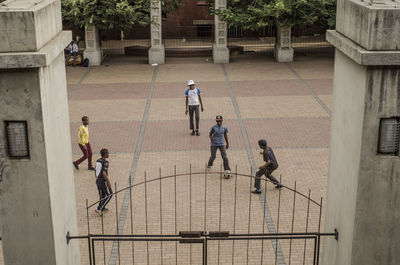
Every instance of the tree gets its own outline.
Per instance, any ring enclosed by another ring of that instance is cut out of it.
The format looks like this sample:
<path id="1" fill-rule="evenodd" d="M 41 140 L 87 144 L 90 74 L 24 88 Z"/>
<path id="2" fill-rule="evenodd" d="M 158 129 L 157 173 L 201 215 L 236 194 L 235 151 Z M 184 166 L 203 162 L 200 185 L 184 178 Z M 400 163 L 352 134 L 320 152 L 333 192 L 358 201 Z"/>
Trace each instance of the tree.
<path id="1" fill-rule="evenodd" d="M 62 15 L 64 24 L 71 25 L 75 25 L 82 28 L 90 25 L 94 25 L 100 29 L 127 29 L 136 23 L 145 25 L 150 23 L 150 0 L 61 0 L 62 6 Z M 163 11 L 167 13 L 178 9 L 183 4 L 178 0 L 162 0 Z"/>
<path id="2" fill-rule="evenodd" d="M 325 0 L 323 3 L 321 10 L 321 16 L 320 16 L 318 21 L 317 22 L 322 28 L 327 29 L 333 29 L 335 28 L 336 20 L 336 0 Z"/>
<path id="3" fill-rule="evenodd" d="M 278 27 L 287 26 L 291 27 L 297 25 L 312 24 L 319 20 L 322 22 L 329 23 L 330 27 L 333 27 L 334 17 L 330 13 L 336 5 L 336 0 L 258 0 L 228 0 L 227 6 L 227 10 L 219 10 L 211 7 L 211 12 L 220 16 L 223 20 L 227 21 L 230 26 L 239 26 L 245 29 L 255 30 L 262 27 L 274 25 Z"/>

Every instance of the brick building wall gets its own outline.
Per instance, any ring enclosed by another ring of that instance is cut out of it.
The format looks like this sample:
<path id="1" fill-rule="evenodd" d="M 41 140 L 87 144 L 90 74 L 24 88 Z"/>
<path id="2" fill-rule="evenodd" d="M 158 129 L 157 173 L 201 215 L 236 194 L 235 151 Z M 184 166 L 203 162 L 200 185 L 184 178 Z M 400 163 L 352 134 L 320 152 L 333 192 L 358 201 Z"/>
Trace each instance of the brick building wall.
<path id="1" fill-rule="evenodd" d="M 206 37 L 213 34 L 211 30 L 214 22 L 214 16 L 209 15 L 208 7 L 204 1 L 183 0 L 183 5 L 180 9 L 175 12 L 172 12 L 166 15 L 166 16 L 163 20 L 163 35 L 165 38 L 182 37 Z"/>
<path id="2" fill-rule="evenodd" d="M 207 37 L 206 35 L 213 36 L 212 25 L 215 17 L 209 14 L 208 7 L 205 1 L 182 0 L 183 5 L 179 10 L 163 15 L 162 26 L 163 38 L 181 38 L 200 37 Z M 126 39 L 146 39 L 150 38 L 150 31 L 149 26 L 134 25 L 131 29 L 123 31 Z M 100 33 L 102 40 L 115 39 L 120 39 L 120 30 L 102 30 Z"/>

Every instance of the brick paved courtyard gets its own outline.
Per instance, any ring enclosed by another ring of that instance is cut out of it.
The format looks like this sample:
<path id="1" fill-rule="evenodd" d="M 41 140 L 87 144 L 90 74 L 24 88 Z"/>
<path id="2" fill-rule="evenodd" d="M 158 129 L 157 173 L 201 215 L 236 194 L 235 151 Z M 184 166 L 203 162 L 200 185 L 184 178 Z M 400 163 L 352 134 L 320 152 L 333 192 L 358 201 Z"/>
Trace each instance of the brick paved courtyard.
<path id="1" fill-rule="evenodd" d="M 208 129 L 215 123 L 214 119 L 217 114 L 222 115 L 229 130 L 230 147 L 228 153 L 232 170 L 237 167 L 239 173 L 250 174 L 251 166 L 263 164 L 256 141 L 265 137 L 277 156 L 279 167 L 274 176 L 283 178 L 283 185 L 293 188 L 296 181 L 296 189 L 307 195 L 311 189 L 311 197 L 319 202 L 321 198 L 325 199 L 328 167 L 332 97 L 333 59 L 329 57 L 297 57 L 294 63 L 275 63 L 272 58 L 241 58 L 228 65 L 213 64 L 203 58 L 167 58 L 167 64 L 155 67 L 144 64 L 108 58 L 102 66 L 93 68 L 67 67 L 67 75 L 73 160 L 81 155 L 76 138 L 81 116 L 86 115 L 90 117 L 90 138 L 95 160 L 99 157 L 99 150 L 107 147 L 110 151 L 110 179 L 120 189 L 129 185 L 129 175 L 133 184 L 143 182 L 146 174 L 147 180 L 158 178 L 160 167 L 163 176 L 174 174 L 174 166 L 178 174 L 193 172 L 202 172 L 209 155 Z M 131 210 L 127 208 L 127 217 L 120 232 L 127 234 L 134 233 L 163 234 L 172 234 L 186 230 L 227 231 L 241 233 L 252 233 L 271 232 L 264 219 L 265 208 L 257 195 L 249 195 L 251 184 L 248 178 L 238 177 L 235 194 L 235 178 L 224 180 L 217 174 L 210 173 L 163 180 L 160 197 L 160 181 L 147 184 L 146 198 L 143 184 L 132 189 L 132 223 L 130 218 Z M 189 245 L 172 242 L 156 243 L 135 242 L 132 256 L 132 242 L 120 243 L 120 264 L 148 264 L 197 264 L 201 264 L 201 245 Z M 209 264 L 262 264 L 275 264 L 275 250 L 270 241 L 211 242 L 209 246 Z M 280 194 L 271 184 L 263 188 L 267 195 L 267 204 L 276 230 L 278 215 L 277 203 L 280 199 L 279 232 L 290 232 L 292 228 L 292 215 L 295 211 L 295 223 L 292 231 L 305 232 L 307 201 L 299 198 L 293 212 L 293 193 L 284 188 Z M 87 171 L 85 162 L 75 171 L 76 199 L 80 235 L 87 235 L 86 200 L 93 204 L 98 198 L 93 171 Z M 188 118 L 185 114 L 184 93 L 188 79 L 194 79 L 202 92 L 204 111 L 200 115 L 200 137 L 190 135 Z M 125 192 L 120 192 L 117 201 L 113 198 L 103 219 L 97 216 L 92 207 L 89 212 L 90 232 L 102 234 L 102 220 L 105 234 L 115 234 L 117 220 L 121 222 L 121 216 L 116 216 L 124 207 Z M 303 264 L 304 240 L 291 244 L 286 240 L 279 240 L 279 251 L 283 258 L 277 264 Z M 103 243 L 96 243 L 96 264 L 118 264 L 112 242 L 106 242 L 103 250 Z M 317 231 L 319 209 L 311 206 L 309 231 Z M 89 264 L 87 240 L 80 240 L 82 264 Z M 312 264 L 313 241 L 307 243 L 307 257 L 304 264 Z M 212 171 L 219 171 L 222 161 L 218 153 Z M 146 199 L 148 204 L 147 223 L 144 215 Z"/>
<path id="2" fill-rule="evenodd" d="M 237 166 L 239 173 L 250 174 L 252 155 L 256 166 L 262 163 L 257 146 L 257 139 L 265 138 L 275 150 L 280 166 L 274 175 L 282 177 L 284 185 L 293 188 L 295 182 L 299 191 L 307 195 L 310 188 L 313 199 L 318 201 L 325 196 L 328 158 L 333 67 L 333 59 L 322 57 L 299 57 L 293 64 L 279 64 L 270 59 L 245 58 L 224 66 L 211 64 L 203 58 L 181 59 L 169 59 L 166 64 L 158 67 L 115 60 L 106 61 L 103 66 L 89 69 L 81 68 L 67 68 L 72 142 L 74 159 L 80 155 L 76 140 L 76 132 L 82 115 L 88 115 L 90 119 L 91 142 L 97 159 L 100 148 L 104 147 L 110 149 L 110 174 L 112 181 L 117 183 L 117 190 L 128 186 L 130 174 L 132 184 L 143 182 L 145 170 L 147 180 L 157 178 L 161 167 L 163 176 L 173 174 L 175 165 L 177 173 L 188 173 L 190 164 L 193 172 L 202 172 L 209 155 L 209 140 L 207 135 L 217 113 L 223 115 L 228 128 L 231 147 L 228 152 L 232 169 Z M 268 232 L 268 227 L 263 224 L 263 207 L 257 195 L 249 195 L 250 187 L 248 178 L 237 178 L 236 213 L 233 217 L 234 179 L 221 181 L 218 174 L 208 174 L 206 188 L 204 175 L 194 175 L 189 183 L 188 177 L 181 177 L 174 180 L 178 183 L 175 187 L 171 178 L 162 181 L 162 227 L 160 223 L 160 182 L 156 181 L 147 185 L 147 229 L 145 213 L 145 196 L 143 184 L 132 190 L 132 225 L 129 208 L 122 233 L 148 234 L 173 234 L 180 231 L 195 230 L 227 230 L 232 232 L 234 218 L 236 233 L 256 232 Z M 135 264 L 201 264 L 201 245 L 178 245 L 173 242 L 163 242 L 161 261 L 161 244 L 157 242 L 135 242 L 132 256 L 132 243 L 120 243 L 120 259 L 111 253 L 113 242 L 104 243 L 94 245 L 97 251 L 96 264 L 110 263 Z M 216 241 L 209 244 L 209 264 L 232 264 L 232 248 L 234 248 L 234 264 L 260 264 L 262 246 L 264 264 L 275 264 L 274 249 L 269 241 L 251 241 L 221 242 L 219 254 Z M 200 137 L 190 136 L 183 95 L 188 79 L 194 79 L 202 91 L 205 111 L 201 114 Z M 75 175 L 79 228 L 81 234 L 87 234 L 85 198 L 91 203 L 98 199 L 93 174 L 82 167 Z M 283 189 L 281 196 L 279 232 L 291 232 L 293 193 Z M 285 263 L 289 263 L 289 247 L 291 264 L 303 264 L 303 242 L 293 242 L 291 247 L 288 241 L 280 240 L 280 249 Z M 104 234 L 115 234 L 117 221 L 115 197 L 110 204 L 110 211 L 103 218 Z M 306 200 L 297 200 L 294 231 L 305 232 Z M 277 204 L 279 192 L 271 185 L 266 188 L 268 204 L 275 226 L 277 222 Z M 89 212 L 91 233 L 102 233 L 101 218 L 97 217 L 92 208 Z M 316 231 L 318 212 L 317 208 L 311 210 L 310 231 Z M 87 264 L 87 241 L 81 240 L 82 263 Z M 118 213 L 122 211 L 124 192 L 118 195 Z M 308 252 L 312 252 L 313 243 L 308 241 L 306 265 L 311 263 Z M 220 171 L 221 158 L 217 156 L 213 171 Z M 222 191 L 221 211 L 219 211 L 219 187 Z M 204 221 L 205 206 L 208 220 Z M 208 196 L 204 207 L 204 193 Z M 249 204 L 251 208 L 251 219 L 249 215 Z"/>

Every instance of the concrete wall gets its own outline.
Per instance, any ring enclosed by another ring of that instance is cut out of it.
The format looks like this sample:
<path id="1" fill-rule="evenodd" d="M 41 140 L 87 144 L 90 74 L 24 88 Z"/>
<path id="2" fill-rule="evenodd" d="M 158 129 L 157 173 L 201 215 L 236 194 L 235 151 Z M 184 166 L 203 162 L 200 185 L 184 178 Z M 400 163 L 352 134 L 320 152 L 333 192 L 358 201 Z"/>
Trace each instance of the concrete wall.
<path id="1" fill-rule="evenodd" d="M 51 203 L 51 210 L 54 227 L 53 228 L 54 243 L 56 250 L 56 261 L 58 265 L 65 264 L 79 264 L 78 240 L 73 240 L 67 246 L 65 237 L 68 231 L 73 235 L 78 235 L 76 215 L 75 188 L 71 160 L 72 154 L 70 142 L 69 115 L 66 85 L 66 78 L 63 52 L 52 62 L 51 66 L 40 68 L 39 73 L 41 84 L 41 94 L 44 134 L 46 145 L 46 155 L 50 197 L 52 198 Z"/>
<path id="2" fill-rule="evenodd" d="M 400 23 L 399 19 L 400 15 L 400 9 L 396 8 L 389 9 L 391 6 L 395 6 L 397 2 L 383 0 L 381 5 L 377 4 L 373 5 L 368 1 L 349 0 L 343 1 L 338 1 L 337 9 L 336 30 L 350 39 L 357 43 L 364 48 L 368 50 L 400 50 Z"/>
<path id="3" fill-rule="evenodd" d="M 3 179 L 0 183 L 0 228 L 2 236 L 6 265 L 25 264 L 44 264 L 71 265 L 80 264 L 79 249 L 78 241 L 72 241 L 67 246 L 66 235 L 68 231 L 74 235 L 78 234 L 77 228 L 74 181 L 71 163 L 72 153 L 70 143 L 69 116 L 67 99 L 64 57 L 62 53 L 48 66 L 36 69 L 16 70 L 0 70 L 0 130 L 0 141 L 5 144 L 5 135 L 4 120 L 27 120 L 30 150 L 30 158 L 21 160 L 11 159 L 6 156 L 6 168 Z M 1 152 L 6 153 L 5 145 Z"/>
<path id="4" fill-rule="evenodd" d="M 5 144 L 5 135 L 4 120 L 28 120 L 30 159 L 14 160 L 6 157 L 7 166 L 0 184 L 0 225 L 6 265 L 25 264 L 56 264 L 56 259 L 53 252 L 54 238 L 51 232 L 53 227 L 52 220 L 52 215 L 50 207 L 49 186 L 47 171 L 47 166 L 42 117 L 40 88 L 38 70 L 34 69 L 27 69 L 23 70 L 0 70 L 0 122 L 0 140 Z M 5 146 L 1 152 L 5 153 Z"/>
<path id="5" fill-rule="evenodd" d="M 400 259 L 400 157 L 390 155 L 378 155 L 377 150 L 380 118 L 385 117 L 400 116 L 400 67 L 369 67 L 367 76 L 368 82 L 366 89 L 364 123 L 361 152 L 363 156 L 360 166 L 359 182 L 358 186 L 356 216 L 353 249 L 353 264 L 388 265 L 399 265 Z"/>
<path id="6" fill-rule="evenodd" d="M 8 9 L 0 10 L 0 37 L 0 52 L 17 52 L 34 51 L 38 50 L 42 47 L 57 34 L 62 31 L 61 11 L 60 13 L 61 5 L 60 0 L 44 0 L 40 1 L 28 0 L 10 0 L 2 3 L 3 5 L 7 5 Z M 30 8 L 31 10 L 23 12 L 8 12 L 16 10 L 27 9 Z"/>
<path id="7" fill-rule="evenodd" d="M 351 247 L 352 243 L 354 230 L 355 210 L 358 188 L 360 160 L 360 154 L 362 146 L 362 142 L 360 137 L 363 127 L 366 80 L 365 76 L 367 69 L 366 67 L 361 67 L 336 49 L 334 74 L 335 73 L 333 94 L 334 108 L 332 120 L 328 185 L 327 198 L 326 220 L 325 231 L 330 233 L 336 228 L 340 231 L 339 242 L 330 237 L 325 240 L 325 248 L 330 250 L 323 252 L 323 265 L 354 265 L 345 261 L 351 260 L 352 251 Z"/>
<path id="8" fill-rule="evenodd" d="M 392 66 L 361 66 L 336 49 L 334 87 L 334 111 L 332 121 L 331 143 L 325 232 L 330 232 L 337 228 L 339 232 L 339 242 L 331 238 L 326 238 L 323 260 L 324 265 L 338 264 L 343 265 L 399 265 L 400 255 L 399 249 L 400 241 L 400 232 L 399 228 L 400 218 L 400 160 L 398 156 L 377 154 L 380 118 L 395 117 L 400 117 L 400 67 Z"/>

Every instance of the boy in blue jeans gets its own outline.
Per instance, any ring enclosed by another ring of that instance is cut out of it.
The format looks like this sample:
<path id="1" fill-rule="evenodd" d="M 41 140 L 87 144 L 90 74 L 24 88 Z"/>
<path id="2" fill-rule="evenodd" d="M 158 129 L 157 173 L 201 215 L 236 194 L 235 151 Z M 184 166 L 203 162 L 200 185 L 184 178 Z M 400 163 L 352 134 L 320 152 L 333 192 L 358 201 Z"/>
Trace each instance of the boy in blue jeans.
<path id="1" fill-rule="evenodd" d="M 229 162 L 226 151 L 229 147 L 228 135 L 228 130 L 226 126 L 222 125 L 223 119 L 222 115 L 218 115 L 217 117 L 216 115 L 216 122 L 217 124 L 212 127 L 210 131 L 209 136 L 211 143 L 211 148 L 210 146 L 211 154 L 211 155 L 209 159 L 207 168 L 211 168 L 216 157 L 216 153 L 219 148 L 223 160 L 223 164 L 225 172 L 225 177 L 229 177 L 230 175 L 230 171 Z M 226 141 L 226 146 L 225 144 Z"/>

